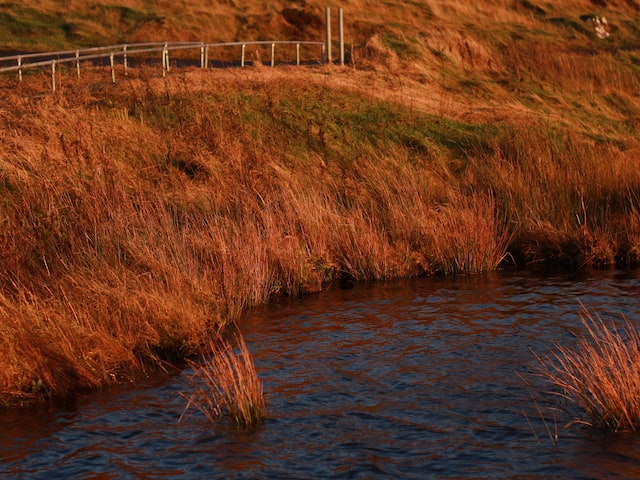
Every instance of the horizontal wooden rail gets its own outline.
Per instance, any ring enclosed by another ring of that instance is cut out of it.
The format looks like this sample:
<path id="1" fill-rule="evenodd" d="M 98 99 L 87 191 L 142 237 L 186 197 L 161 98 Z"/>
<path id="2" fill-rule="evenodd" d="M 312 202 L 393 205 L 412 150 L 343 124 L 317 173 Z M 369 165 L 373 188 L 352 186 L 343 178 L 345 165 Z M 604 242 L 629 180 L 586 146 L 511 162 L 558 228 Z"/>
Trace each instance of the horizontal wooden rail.
<path id="1" fill-rule="evenodd" d="M 22 82 L 22 72 L 28 69 L 50 67 L 52 78 L 52 90 L 56 91 L 56 69 L 59 64 L 75 63 L 77 76 L 80 77 L 80 65 L 85 62 L 108 58 L 111 70 L 112 80 L 115 84 L 115 58 L 122 57 L 125 74 L 127 74 L 129 55 L 160 54 L 163 77 L 169 70 L 169 52 L 173 51 L 193 49 L 199 51 L 199 63 L 201 68 L 209 68 L 209 49 L 214 48 L 219 48 L 239 46 L 241 50 L 239 65 L 244 67 L 246 63 L 245 54 L 247 46 L 271 46 L 270 61 L 271 66 L 275 66 L 275 45 L 296 45 L 296 65 L 301 65 L 300 49 L 301 45 L 321 47 L 321 60 L 317 63 L 325 63 L 325 42 L 303 41 L 248 41 L 244 42 L 210 43 L 200 42 L 164 42 L 125 44 L 92 48 L 27 54 L 22 54 L 0 57 L 0 73 L 18 72 L 18 78 Z"/>

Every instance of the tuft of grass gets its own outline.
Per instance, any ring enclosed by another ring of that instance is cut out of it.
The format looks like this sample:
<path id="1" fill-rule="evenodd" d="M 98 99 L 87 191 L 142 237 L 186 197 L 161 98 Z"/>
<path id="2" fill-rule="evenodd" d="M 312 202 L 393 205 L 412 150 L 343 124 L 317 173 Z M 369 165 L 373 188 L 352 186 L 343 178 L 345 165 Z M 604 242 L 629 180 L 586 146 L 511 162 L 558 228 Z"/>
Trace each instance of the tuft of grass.
<path id="1" fill-rule="evenodd" d="M 210 342 L 208 356 L 203 354 L 203 362 L 187 361 L 194 371 L 190 380 L 194 391 L 189 397 L 180 420 L 193 408 L 201 411 L 207 419 L 214 423 L 226 418 L 232 426 L 239 428 L 248 428 L 261 422 L 266 417 L 266 410 L 262 384 L 256 372 L 252 358 L 240 331 L 236 329 L 233 344 L 221 336 Z"/>
<path id="2" fill-rule="evenodd" d="M 481 273 L 495 270 L 508 256 L 508 245 L 512 239 L 510 233 L 496 214 L 495 201 L 491 195 L 477 195 L 470 199 L 459 197 L 454 197 L 451 203 L 436 209 L 431 219 L 431 228 L 427 230 L 435 233 L 432 239 L 431 259 L 436 271 L 443 274 L 476 273 Z"/>
<path id="3" fill-rule="evenodd" d="M 615 432 L 622 431 L 637 431 L 640 426 L 640 333 L 626 317 L 622 317 L 622 326 L 612 322 L 609 326 L 597 315 L 593 315 L 584 308 L 579 318 L 587 331 L 574 348 L 558 345 L 555 352 L 543 358 L 539 356 L 540 366 L 540 376 L 551 384 L 553 388 L 549 393 L 567 401 L 570 406 L 577 407 L 578 413 L 577 418 L 570 423 L 584 424 Z"/>

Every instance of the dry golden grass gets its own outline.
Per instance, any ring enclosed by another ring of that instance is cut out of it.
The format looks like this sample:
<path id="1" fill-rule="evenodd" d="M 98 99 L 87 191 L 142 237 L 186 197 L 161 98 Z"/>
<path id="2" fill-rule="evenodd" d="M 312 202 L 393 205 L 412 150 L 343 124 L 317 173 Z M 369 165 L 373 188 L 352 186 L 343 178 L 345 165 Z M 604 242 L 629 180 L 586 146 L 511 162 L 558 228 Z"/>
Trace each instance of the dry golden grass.
<path id="1" fill-rule="evenodd" d="M 0 77 L 0 299 L 0 394 L 4 399 L 66 394 L 134 377 L 201 350 L 209 337 L 253 305 L 268 301 L 274 295 L 296 295 L 324 288 L 343 278 L 359 281 L 425 274 L 482 272 L 496 268 L 508 252 L 518 264 L 544 262 L 595 266 L 637 262 L 640 257 L 638 142 L 637 52 L 633 51 L 633 5 L 606 7 L 613 34 L 603 43 L 579 16 L 595 10 L 588 0 L 556 2 L 540 11 L 534 2 L 351 2 L 345 6 L 350 67 L 254 68 L 224 70 L 174 69 L 165 79 L 154 66 L 116 72 L 117 85 L 111 85 L 109 71 L 86 68 L 79 83 L 72 69 L 60 68 L 53 96 L 48 71 L 29 73 L 20 84 L 13 75 Z M 141 40 L 246 40 L 277 37 L 323 39 L 323 5 L 309 1 L 299 12 L 284 12 L 287 2 L 215 2 L 214 9 L 199 2 L 130 2 L 88 10 L 88 4 L 74 0 L 62 16 L 70 35 L 53 21 L 49 36 L 28 39 L 12 33 L 5 46 L 29 48 Z M 55 15 L 57 2 L 25 2 L 21 18 Z M 300 26 L 286 15 L 310 15 Z"/>
<path id="2" fill-rule="evenodd" d="M 245 342 L 238 329 L 231 343 L 221 336 L 209 342 L 209 350 L 202 358 L 202 363 L 192 361 L 188 362 L 193 371 L 190 381 L 193 393 L 185 397 L 187 402 L 180 420 L 192 409 L 200 410 L 208 420 L 215 424 L 226 418 L 232 426 L 239 428 L 248 428 L 262 421 L 266 415 L 266 409 L 262 385 Z"/>
<path id="3" fill-rule="evenodd" d="M 584 309 L 580 317 L 586 332 L 575 347 L 557 346 L 556 351 L 545 358 L 541 358 L 541 376 L 552 385 L 553 389 L 550 394 L 559 397 L 578 409 L 581 416 L 571 423 L 581 423 L 612 431 L 636 431 L 640 426 L 640 376 L 638 372 L 640 365 L 640 334 L 638 328 L 623 317 L 622 325 L 608 324 L 597 315 L 593 315 Z"/>
<path id="4" fill-rule="evenodd" d="M 432 261 L 436 271 L 446 274 L 471 273 L 481 273 L 495 270 L 506 258 L 508 249 L 511 244 L 511 235 L 504 222 L 497 216 L 494 198 L 490 195 L 477 195 L 470 198 L 463 198 L 455 197 L 450 205 L 444 205 L 433 212 L 431 216 L 431 242 L 432 246 L 431 253 Z"/>
<path id="5" fill-rule="evenodd" d="M 326 149 L 313 129 L 290 137 L 275 135 L 271 123 L 283 115 L 276 105 L 296 99 L 306 103 L 327 86 L 308 87 L 308 74 L 284 73 L 245 74 L 193 72 L 166 80 L 133 76 L 123 87 L 99 84 L 99 71 L 78 86 L 71 80 L 58 96 L 45 96 L 25 104 L 26 88 L 40 88 L 36 81 L 6 100 L 11 106 L 2 112 L 2 164 L 3 224 L 0 276 L 6 301 L 3 342 L 6 366 L 1 392 L 60 395 L 117 381 L 131 381 L 143 371 L 199 351 L 206 337 L 250 307 L 267 301 L 274 295 L 295 295 L 321 289 L 342 277 L 358 281 L 429 273 L 480 271 L 494 268 L 506 249 L 492 202 L 469 200 L 458 190 L 449 190 L 436 167 L 433 173 L 412 159 L 408 151 L 391 144 L 382 150 L 361 142 L 358 161 L 323 158 L 317 149 Z M 482 236 L 456 238 L 456 251 L 437 246 L 476 221 Z M 279 83 L 286 77 L 290 91 L 281 94 Z M 257 107 L 240 104 L 253 96 Z M 304 105 L 312 112 L 323 104 Z"/>
<path id="6" fill-rule="evenodd" d="M 513 230 L 517 233 L 509 249 L 520 261 L 573 263 L 583 266 L 611 265 L 628 255 L 630 261 L 637 246 L 637 230 L 633 222 L 637 192 L 640 187 L 640 174 L 633 166 L 637 153 L 637 147 L 622 150 L 609 143 L 602 144 L 573 134 L 563 137 L 554 132 L 529 125 L 515 130 L 478 156 L 478 161 L 469 170 L 469 182 L 473 185 L 478 183 L 492 189 L 501 208 L 506 208 L 506 216 L 513 224 Z"/>
<path id="7" fill-rule="evenodd" d="M 578 133 L 559 134 L 540 128 L 511 126 L 485 139 L 465 157 L 446 149 L 452 135 L 462 135 L 446 124 L 416 146 L 414 121 L 421 121 L 411 96 L 399 97 L 409 108 L 397 120 L 406 124 L 408 145 L 389 140 L 373 143 L 376 135 L 357 130 L 386 116 L 361 107 L 381 95 L 367 72 L 284 69 L 215 72 L 189 71 L 162 79 L 154 69 L 141 69 L 114 87 L 96 70 L 81 81 L 63 78 L 59 95 L 30 96 L 48 89 L 46 76 L 30 78 L 4 99 L 1 113 L 3 229 L 0 245 L 4 327 L 3 343 L 4 375 L 1 390 L 6 395 L 57 395 L 125 380 L 200 350 L 207 337 L 251 307 L 280 294 L 296 295 L 324 288 L 342 277 L 358 281 L 426 274 L 482 272 L 495 269 L 510 251 L 518 262 L 559 261 L 589 265 L 636 260 L 640 236 L 633 194 L 640 185 L 632 148 L 622 150 L 609 143 L 599 145 Z M 350 126 L 339 123 L 350 101 L 362 119 Z M 465 114 L 452 103 L 449 112 L 456 121 Z M 424 98 L 433 94 L 426 85 L 412 94 Z M 398 97 L 392 96 L 388 107 L 395 110 Z M 426 111 L 438 101 L 420 104 Z"/>

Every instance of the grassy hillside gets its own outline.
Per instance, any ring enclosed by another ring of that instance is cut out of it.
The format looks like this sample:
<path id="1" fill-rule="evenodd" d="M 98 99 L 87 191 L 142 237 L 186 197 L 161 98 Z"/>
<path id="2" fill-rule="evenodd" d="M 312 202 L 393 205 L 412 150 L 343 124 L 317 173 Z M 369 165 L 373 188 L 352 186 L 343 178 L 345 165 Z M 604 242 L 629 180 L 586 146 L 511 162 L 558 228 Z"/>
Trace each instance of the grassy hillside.
<path id="1" fill-rule="evenodd" d="M 609 20 L 611 35 L 607 40 L 607 46 L 636 45 L 638 40 L 637 16 L 640 11 L 638 0 L 586 0 L 551 2 L 521 0 L 435 1 L 378 2 L 362 0 L 347 0 L 343 2 L 293 1 L 258 2 L 243 0 L 213 0 L 163 1 L 136 0 L 120 1 L 97 0 L 92 1 L 72 0 L 62 3 L 56 0 L 24 0 L 0 3 L 0 44 L 12 48 L 45 49 L 102 45 L 117 42 L 191 40 L 215 42 L 221 41 L 273 39 L 322 39 L 324 31 L 324 9 L 327 5 L 335 11 L 340 7 L 344 9 L 347 22 L 347 40 L 360 48 L 374 37 L 401 57 L 422 62 L 447 56 L 464 57 L 469 64 L 478 63 L 480 58 L 471 58 L 483 53 L 485 62 L 501 48 L 511 43 L 535 44 L 539 47 L 556 47 L 601 48 L 592 25 L 585 21 L 586 17 L 603 16 Z M 500 60 L 492 59 L 496 67 Z"/>
<path id="2" fill-rule="evenodd" d="M 329 6 L 346 10 L 349 66 L 254 68 L 224 70 L 173 69 L 164 80 L 154 68 L 138 68 L 112 86 L 107 72 L 96 70 L 77 81 L 72 72 L 61 70 L 58 94 L 50 95 L 47 74 L 32 74 L 19 83 L 12 74 L 0 78 L 0 368 L 0 396 L 6 402 L 67 394 L 131 379 L 200 350 L 208 337 L 249 307 L 277 295 L 311 293 L 339 281 L 365 281 L 415 275 L 478 273 L 506 264 L 551 263 L 587 267 L 637 263 L 640 258 L 639 168 L 640 80 L 640 5 L 634 1 L 481 1 L 372 2 L 355 0 Z M 197 40 L 216 41 L 307 38 L 323 40 L 324 4 L 312 2 L 185 1 L 65 2 L 27 0 L 0 4 L 0 49 L 39 50 L 150 40 Z M 595 16 L 607 18 L 603 39 L 596 32 Z"/>

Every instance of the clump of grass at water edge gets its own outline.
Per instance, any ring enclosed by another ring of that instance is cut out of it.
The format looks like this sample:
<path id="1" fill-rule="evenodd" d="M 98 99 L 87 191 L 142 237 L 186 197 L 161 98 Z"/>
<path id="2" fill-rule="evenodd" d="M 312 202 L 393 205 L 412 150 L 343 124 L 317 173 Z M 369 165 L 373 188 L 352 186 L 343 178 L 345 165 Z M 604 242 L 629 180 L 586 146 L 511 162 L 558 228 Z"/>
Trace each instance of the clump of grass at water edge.
<path id="1" fill-rule="evenodd" d="M 576 346 L 572 347 L 556 345 L 554 352 L 542 357 L 538 356 L 539 366 L 538 374 L 551 388 L 546 393 L 555 399 L 553 405 L 568 413 L 572 419 L 566 426 L 581 424 L 612 432 L 636 432 L 640 427 L 640 331 L 624 316 L 620 324 L 606 322 L 598 315 L 594 315 L 584 308 L 579 317 L 586 332 L 580 337 Z"/>
<path id="2" fill-rule="evenodd" d="M 220 337 L 210 342 L 208 354 L 203 354 L 202 363 L 187 361 L 193 370 L 190 382 L 194 390 L 190 395 L 182 394 L 188 400 L 180 420 L 188 414 L 190 409 L 198 409 L 212 424 L 227 419 L 232 426 L 239 428 L 248 428 L 261 422 L 266 417 L 266 409 L 262 385 L 245 342 L 237 329 L 232 342 Z"/>

